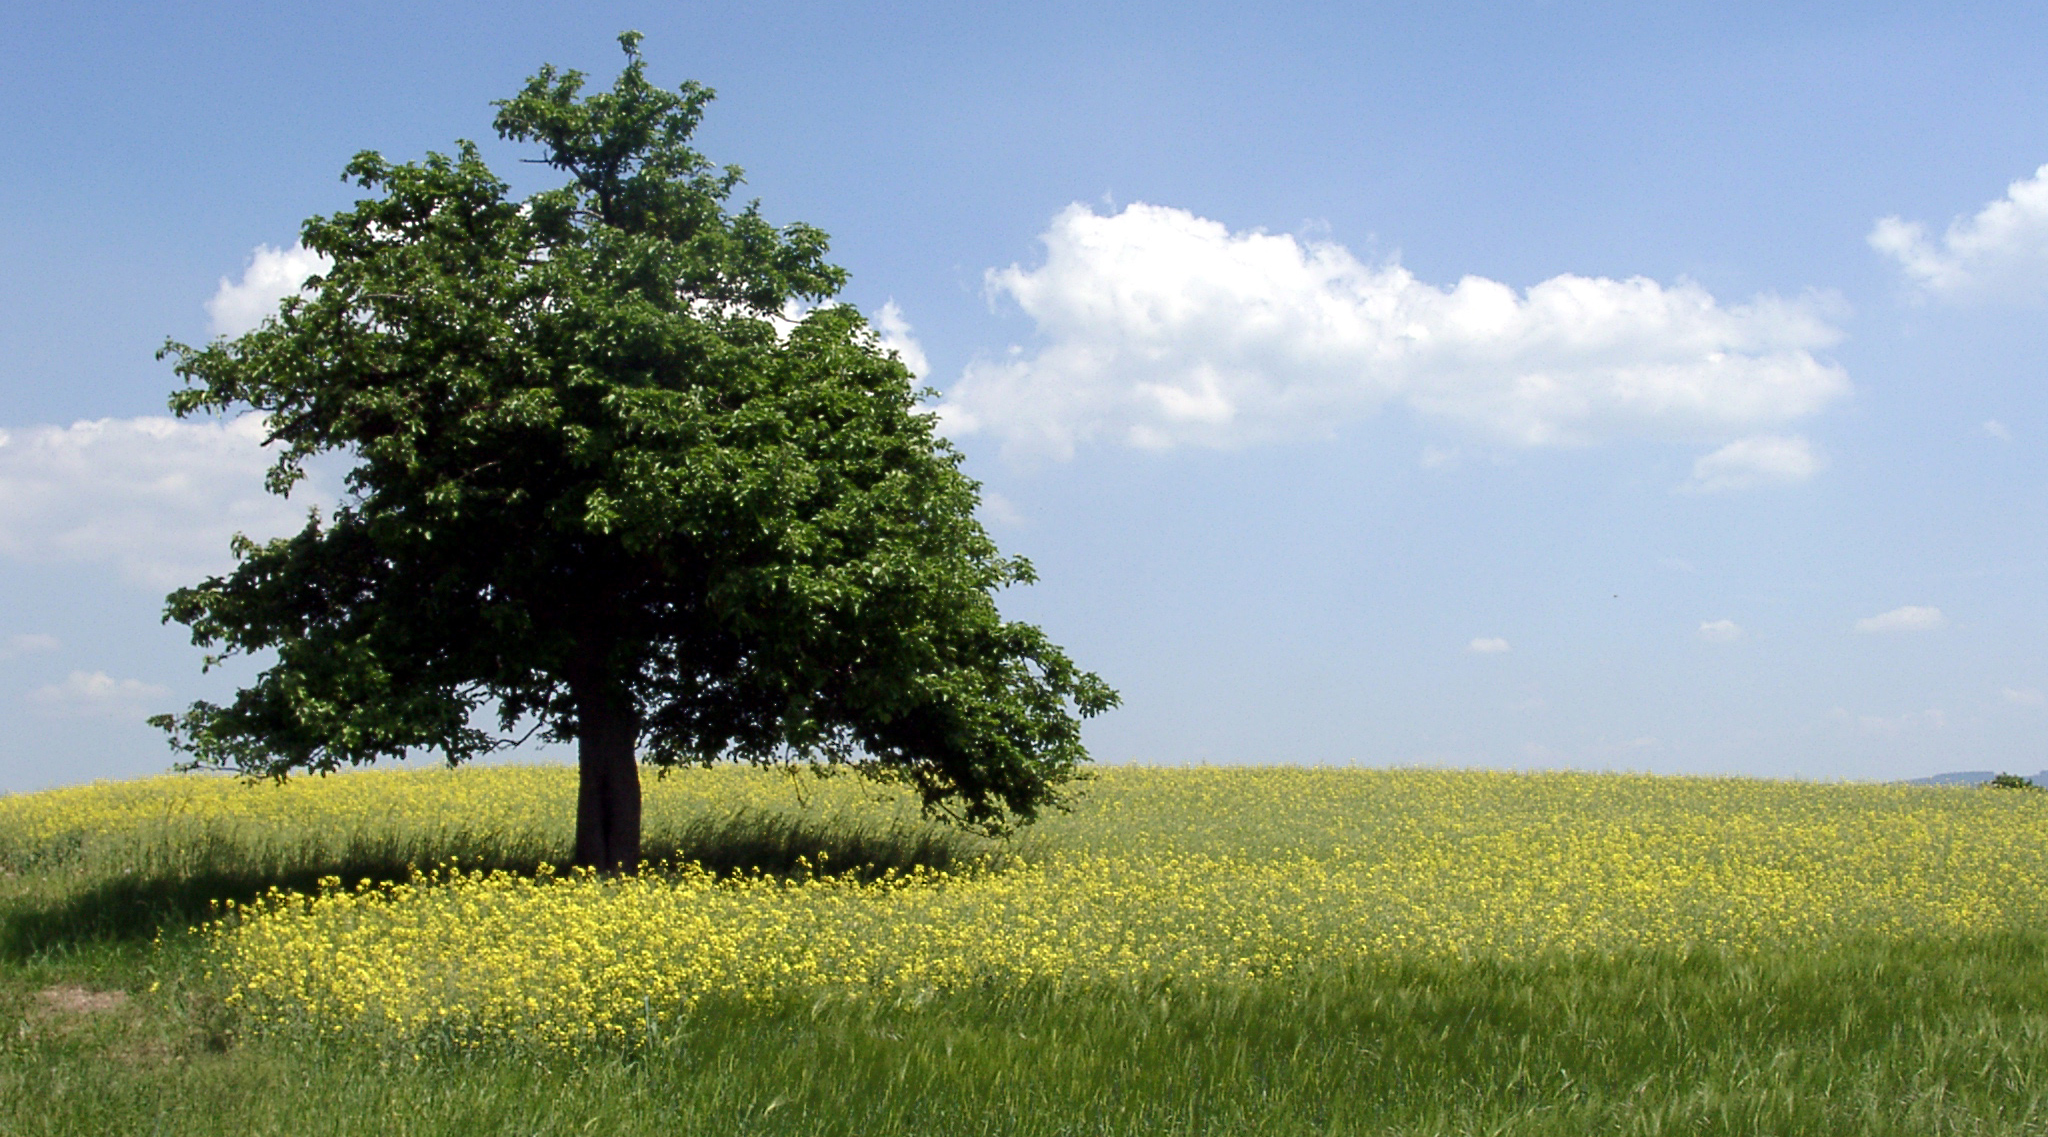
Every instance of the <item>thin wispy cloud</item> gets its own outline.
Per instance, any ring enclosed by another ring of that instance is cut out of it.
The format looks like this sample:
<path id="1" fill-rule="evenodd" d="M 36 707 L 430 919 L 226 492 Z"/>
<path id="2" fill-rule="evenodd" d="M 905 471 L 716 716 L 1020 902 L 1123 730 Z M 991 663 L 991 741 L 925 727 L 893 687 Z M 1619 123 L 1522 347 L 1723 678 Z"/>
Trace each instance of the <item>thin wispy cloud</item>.
<path id="1" fill-rule="evenodd" d="M 1907 605 L 1855 621 L 1854 628 L 1859 633 L 1919 632 L 1937 630 L 1947 625 L 1947 619 L 1938 607 Z"/>
<path id="2" fill-rule="evenodd" d="M 980 515 L 988 521 L 1003 526 L 1022 526 L 1028 524 L 1028 520 L 1009 498 L 996 491 L 984 489 L 981 494 L 980 503 Z"/>
<path id="3" fill-rule="evenodd" d="M 1456 466 L 1462 457 L 1461 453 L 1456 447 L 1448 448 L 1431 445 L 1423 447 L 1418 459 L 1420 465 L 1426 469 L 1444 469 Z"/>
<path id="4" fill-rule="evenodd" d="M 166 687 L 133 679 L 115 678 L 100 670 L 89 672 L 74 669 L 62 682 L 40 686 L 29 694 L 30 701 L 46 709 L 66 714 L 99 717 L 131 717 L 170 696 Z"/>
<path id="5" fill-rule="evenodd" d="M 57 651 L 62 645 L 56 636 L 38 633 L 12 635 L 0 642 L 0 660 L 9 659 Z"/>
<path id="6" fill-rule="evenodd" d="M 1851 726 L 1860 734 L 1875 737 L 1896 737 L 1909 732 L 1940 730 L 1947 726 L 1946 713 L 1937 707 L 1918 712 L 1906 712 L 1894 715 L 1853 715 L 1840 707 L 1833 709 L 1832 716 L 1838 722 Z"/>
<path id="7" fill-rule="evenodd" d="M 993 434 L 1008 453 L 1066 457 L 1085 444 L 1225 447 L 1326 434 L 1391 405 L 1495 443 L 1516 446 L 1574 445 L 1638 436 L 1712 441 L 1774 428 L 1817 413 L 1850 390 L 1844 370 L 1814 354 L 1840 340 L 1825 300 L 1764 297 L 1728 306 L 1694 283 L 1561 275 L 1522 290 L 1472 275 L 1444 288 L 1421 281 L 1397 263 L 1364 263 L 1342 245 L 1256 231 L 1237 232 L 1183 210 L 1137 203 L 1107 217 L 1077 203 L 1056 216 L 1044 236 L 1044 264 L 989 272 L 990 295 L 1012 302 L 1035 323 L 1044 346 L 972 363 L 939 407 L 949 434 Z"/>
<path id="8" fill-rule="evenodd" d="M 1796 484 L 1808 480 L 1824 466 L 1806 438 L 1795 436 L 1760 435 L 1734 441 L 1696 460 L 1689 480 L 1679 488 L 1690 493 L 1716 493 L 1752 489 L 1764 486 Z"/>
<path id="9" fill-rule="evenodd" d="M 1890 215 L 1877 221 L 1867 239 L 1872 247 L 1895 261 L 1911 286 L 1922 295 L 1956 300 L 2033 297 L 2048 293 L 2048 165 L 2042 165 L 2031 177 L 2011 182 L 2004 196 L 1987 204 L 1971 216 L 1955 218 L 1940 237 L 1931 237 L 1925 224 Z"/>
<path id="10" fill-rule="evenodd" d="M 1702 621 L 1698 629 L 1699 636 L 1706 641 L 1720 643 L 1733 642 L 1741 638 L 1744 633 L 1743 629 L 1733 621 L 1728 619 Z"/>
<path id="11" fill-rule="evenodd" d="M 1468 652 L 1475 654 L 1491 655 L 1508 653 L 1511 649 L 1509 642 L 1505 638 L 1493 637 L 1479 637 L 1471 640 L 1467 647 Z"/>

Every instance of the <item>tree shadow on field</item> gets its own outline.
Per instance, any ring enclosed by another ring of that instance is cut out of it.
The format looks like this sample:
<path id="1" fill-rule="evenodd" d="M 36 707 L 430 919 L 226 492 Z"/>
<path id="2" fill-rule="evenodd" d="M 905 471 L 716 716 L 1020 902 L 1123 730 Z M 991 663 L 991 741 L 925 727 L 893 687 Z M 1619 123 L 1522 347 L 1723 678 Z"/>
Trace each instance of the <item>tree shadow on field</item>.
<path id="1" fill-rule="evenodd" d="M 0 866 L 0 958 L 18 960 L 87 943 L 140 942 L 214 918 L 227 900 L 244 905 L 274 888 L 310 894 L 335 877 L 347 886 L 408 880 L 421 869 L 444 867 L 534 875 L 543 864 L 559 867 L 569 861 L 568 850 L 538 837 L 511 838 L 456 832 L 432 838 L 357 839 L 337 850 L 311 842 L 298 848 L 252 847 L 221 834 L 209 834 L 171 848 L 154 849 L 122 866 L 94 866 L 89 855 L 31 855 Z M 694 865 L 721 877 L 750 874 L 789 877 L 828 875 L 870 880 L 919 868 L 960 873 L 992 863 L 994 843 L 938 825 L 874 827 L 785 815 L 743 812 L 696 818 L 679 828 L 649 831 L 642 842 L 646 871 L 660 875 Z"/>
<path id="2" fill-rule="evenodd" d="M 984 865 L 994 855 L 995 842 L 940 825 L 893 825 L 885 827 L 840 824 L 792 815 L 741 811 L 721 817 L 701 818 L 677 831 L 650 833 L 643 841 L 643 861 L 652 866 L 696 865 L 719 876 L 758 873 L 781 877 L 828 875 L 870 880 L 917 869 L 956 872 Z"/>

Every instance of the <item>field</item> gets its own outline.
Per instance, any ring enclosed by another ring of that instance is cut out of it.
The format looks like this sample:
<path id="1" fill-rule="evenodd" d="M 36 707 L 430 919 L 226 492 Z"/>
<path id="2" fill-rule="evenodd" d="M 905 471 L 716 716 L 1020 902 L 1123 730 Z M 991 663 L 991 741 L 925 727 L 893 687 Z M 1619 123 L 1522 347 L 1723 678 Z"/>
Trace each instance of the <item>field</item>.
<path id="1" fill-rule="evenodd" d="M 2048 1134 L 2048 793 L 1570 774 L 1271 769 L 1103 769 L 1074 809 L 1001 844 L 931 826 L 861 782 L 740 769 L 692 771 L 648 782 L 648 844 L 660 864 L 636 879 L 598 879 L 551 869 L 567 847 L 575 776 L 557 767 L 354 774 L 271 786 L 198 778 L 161 779 L 0 798 L 0 1133 L 1488 1133 Z"/>

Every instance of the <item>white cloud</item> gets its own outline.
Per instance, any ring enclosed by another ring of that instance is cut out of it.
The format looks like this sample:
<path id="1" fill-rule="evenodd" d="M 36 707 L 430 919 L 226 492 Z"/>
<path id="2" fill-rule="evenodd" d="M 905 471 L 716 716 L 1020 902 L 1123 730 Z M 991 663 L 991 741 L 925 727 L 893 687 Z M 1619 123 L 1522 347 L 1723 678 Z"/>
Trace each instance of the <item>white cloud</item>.
<path id="1" fill-rule="evenodd" d="M 1711 493 L 1748 489 L 1771 484 L 1794 484 L 1811 478 L 1824 464 L 1805 438 L 1797 436 L 1757 435 L 1732 442 L 1696 460 L 1690 478 L 1679 489 L 1694 493 Z"/>
<path id="2" fill-rule="evenodd" d="M 1477 654 L 1497 654 L 1506 653 L 1511 650 L 1509 643 L 1504 638 L 1494 637 L 1482 637 L 1471 639 L 1467 651 Z"/>
<path id="3" fill-rule="evenodd" d="M 2048 165 L 2041 166 L 2032 177 L 2010 183 L 2005 196 L 1986 205 L 1971 217 L 1954 219 L 1938 241 L 1929 237 L 1925 225 L 1890 216 L 1880 219 L 1866 239 L 1873 248 L 1897 261 L 1908 280 L 1925 294 L 1960 299 L 1993 296 L 2016 297 L 2037 294 L 2048 288 Z"/>
<path id="4" fill-rule="evenodd" d="M 125 716 L 139 712 L 142 704 L 167 698 L 170 692 L 165 687 L 132 679 L 115 679 L 103 671 L 86 672 L 73 670 L 62 683 L 46 685 L 33 690 L 29 696 L 32 701 L 49 709 L 72 714 Z"/>
<path id="5" fill-rule="evenodd" d="M 874 321 L 880 343 L 884 348 L 895 352 L 907 368 L 920 380 L 929 374 L 929 363 L 920 343 L 896 302 L 891 298 L 883 306 Z"/>
<path id="6" fill-rule="evenodd" d="M 1864 633 L 1879 633 L 1903 631 L 1925 631 L 1939 629 L 1946 626 L 1947 620 L 1937 607 L 1907 605 L 1873 616 L 1857 620 L 1854 626 L 1856 631 Z"/>
<path id="7" fill-rule="evenodd" d="M 281 250 L 262 244 L 255 248 L 239 282 L 221 278 L 215 295 L 205 305 L 212 335 L 238 336 L 258 326 L 264 317 L 275 314 L 282 299 L 301 291 L 307 277 L 324 273 L 332 267 L 332 261 L 296 242 L 291 248 Z"/>
<path id="8" fill-rule="evenodd" d="M 2010 430 L 2003 424 L 1996 420 L 1986 420 L 1981 426 L 1982 432 L 1988 436 L 2003 442 L 2010 442 L 2012 438 Z"/>
<path id="9" fill-rule="evenodd" d="M 1045 337 L 1041 349 L 971 363 L 939 408 L 950 434 L 994 433 L 1008 452 L 1068 456 L 1078 445 L 1105 440 L 1142 447 L 1221 446 L 1319 434 L 1393 404 L 1515 446 L 1578 444 L 1619 436 L 1714 438 L 1786 423 L 1817 412 L 1850 390 L 1845 372 L 1811 354 L 1841 338 L 1818 302 L 1763 298 L 1726 307 L 1697 284 L 1559 275 L 1519 293 L 1505 284 L 1469 275 L 1447 289 L 1423 283 L 1396 263 L 1366 264 L 1341 245 L 1255 231 L 1239 232 L 1182 210 L 1138 203 L 1105 217 L 1078 203 L 1058 214 L 1044 236 L 1046 263 L 989 272 L 989 291 L 1014 300 Z"/>
<path id="10" fill-rule="evenodd" d="M 2031 688 L 2020 688 L 2006 687 L 2001 690 L 2001 694 L 2005 701 L 2016 705 L 2029 706 L 2041 706 L 2048 700 L 2039 689 Z"/>
<path id="11" fill-rule="evenodd" d="M 1698 633 L 1700 637 L 1711 642 L 1732 642 L 1741 638 L 1744 633 L 1742 628 L 1732 620 L 1726 619 L 1703 621 L 1699 626 Z"/>
<path id="12" fill-rule="evenodd" d="M 308 479 L 291 502 L 262 492 L 262 476 L 271 459 L 263 449 L 263 419 L 254 414 L 227 421 L 183 421 L 162 417 L 84 421 L 66 427 L 44 426 L 0 433 L 0 557 L 35 563 L 104 563 L 115 567 L 130 581 L 155 589 L 190 583 L 231 566 L 228 539 L 237 530 L 259 539 L 290 533 L 304 526 L 305 501 L 321 499 L 317 479 Z"/>

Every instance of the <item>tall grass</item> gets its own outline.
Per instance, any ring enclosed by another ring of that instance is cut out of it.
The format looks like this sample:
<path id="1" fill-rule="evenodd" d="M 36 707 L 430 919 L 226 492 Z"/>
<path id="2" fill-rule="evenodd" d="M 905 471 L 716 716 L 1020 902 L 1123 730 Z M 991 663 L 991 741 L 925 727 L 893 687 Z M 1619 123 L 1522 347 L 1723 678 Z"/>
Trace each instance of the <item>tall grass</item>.
<path id="1" fill-rule="evenodd" d="M 233 1040 L 216 1052 L 199 1037 L 158 1039 L 150 1019 L 88 1037 L 42 1028 L 0 1044 L 0 1131 L 11 1133 L 312 1134 L 1236 1134 L 1858 1134 L 2039 1134 L 2048 1123 L 2048 1029 L 2041 1008 L 2048 944 L 2041 936 L 1840 946 L 1818 955 L 1739 960 L 1714 951 L 1502 964 L 1416 963 L 1328 975 L 1305 987 L 1124 988 L 966 997 L 914 1007 L 890 1004 L 713 1008 L 639 1051 L 553 1063 L 501 1052 L 411 1056 Z M 175 1020 L 179 1010 L 150 1004 L 145 1013 Z"/>

